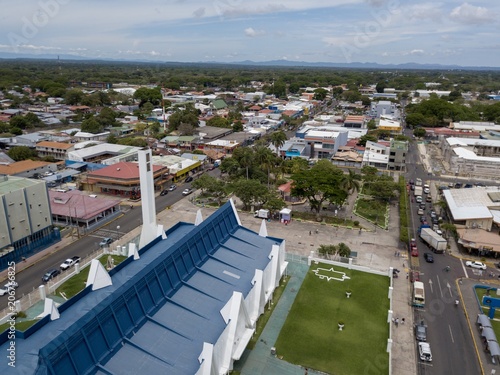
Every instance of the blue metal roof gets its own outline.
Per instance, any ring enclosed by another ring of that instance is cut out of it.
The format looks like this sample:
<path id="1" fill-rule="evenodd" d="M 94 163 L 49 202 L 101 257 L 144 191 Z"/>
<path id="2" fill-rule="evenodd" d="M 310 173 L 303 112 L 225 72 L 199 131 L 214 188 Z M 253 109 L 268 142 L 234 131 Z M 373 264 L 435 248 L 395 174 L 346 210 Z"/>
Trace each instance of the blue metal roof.
<path id="1" fill-rule="evenodd" d="M 272 246 L 282 240 L 262 237 L 251 231 L 238 225 L 232 206 L 229 202 L 198 226 L 180 222 L 168 231 L 166 240 L 158 239 L 140 252 L 141 258 L 136 261 L 131 261 L 112 276 L 113 285 L 90 293 L 62 312 L 60 320 L 50 322 L 26 339 L 16 339 L 17 368 L 10 368 L 5 361 L 0 361 L 0 373 L 5 374 L 73 374 L 96 373 L 136 374 L 141 373 L 160 374 L 194 374 L 199 366 L 198 358 L 205 342 L 216 343 L 226 326 L 220 311 L 232 296 L 233 291 L 239 291 L 245 297 L 251 289 L 256 269 L 264 270 L 270 261 L 269 256 Z M 5 342 L 0 349 L 6 351 L 9 346 Z"/>

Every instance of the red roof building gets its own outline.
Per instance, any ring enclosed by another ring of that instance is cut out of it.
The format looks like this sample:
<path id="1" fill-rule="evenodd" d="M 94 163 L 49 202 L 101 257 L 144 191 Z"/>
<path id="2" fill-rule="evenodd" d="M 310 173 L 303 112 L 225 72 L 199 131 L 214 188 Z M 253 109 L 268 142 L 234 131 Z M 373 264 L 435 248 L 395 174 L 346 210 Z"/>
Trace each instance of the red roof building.
<path id="1" fill-rule="evenodd" d="M 140 196 L 140 187 L 139 164 L 131 162 L 121 162 L 98 170 L 90 172 L 81 180 L 85 190 L 92 192 L 98 192 L 128 197 L 132 199 L 138 199 Z M 153 165 L 153 176 L 155 185 L 159 190 L 168 178 L 168 168 L 164 166 Z"/>

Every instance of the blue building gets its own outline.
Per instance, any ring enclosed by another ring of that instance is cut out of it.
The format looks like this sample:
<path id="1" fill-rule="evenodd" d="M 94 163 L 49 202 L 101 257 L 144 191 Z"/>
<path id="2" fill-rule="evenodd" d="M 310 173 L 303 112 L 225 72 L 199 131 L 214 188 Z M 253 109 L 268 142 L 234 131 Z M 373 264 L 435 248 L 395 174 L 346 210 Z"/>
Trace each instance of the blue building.
<path id="1" fill-rule="evenodd" d="M 136 260 L 131 257 L 110 271 L 112 285 L 92 291 L 91 285 L 59 307 L 60 318 L 50 321 L 49 314 L 25 333 L 18 332 L 15 341 L 15 368 L 9 366 L 6 360 L 0 362 L 0 371 L 3 375 L 14 374 L 167 374 L 171 375 L 218 374 L 229 372 L 233 367 L 233 362 L 239 359 L 255 330 L 256 321 L 263 312 L 286 268 L 284 241 L 255 233 L 243 227 L 231 200 L 199 225 L 180 222 L 166 232 L 166 240 L 159 237 L 139 251 L 140 258 Z M 8 353 L 11 342 L 6 331 L 0 338 L 2 353 Z"/>

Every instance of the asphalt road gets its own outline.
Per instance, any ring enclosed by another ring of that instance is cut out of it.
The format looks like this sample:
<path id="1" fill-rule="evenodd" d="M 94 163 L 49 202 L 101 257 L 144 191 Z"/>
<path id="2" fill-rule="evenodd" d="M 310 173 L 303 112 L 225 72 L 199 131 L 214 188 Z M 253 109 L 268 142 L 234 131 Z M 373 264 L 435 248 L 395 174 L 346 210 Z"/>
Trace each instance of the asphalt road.
<path id="1" fill-rule="evenodd" d="M 420 218 L 417 212 L 417 203 L 411 203 L 412 236 L 417 239 L 417 245 L 420 255 L 411 259 L 412 268 L 420 272 L 420 280 L 425 284 L 426 300 L 425 309 L 414 308 L 414 322 L 418 323 L 423 320 L 428 327 L 428 339 L 433 357 L 432 363 L 417 362 L 417 374 L 480 374 L 480 369 L 472 339 L 462 306 L 456 306 L 455 301 L 458 297 L 455 280 L 461 277 L 467 276 L 461 260 L 445 254 L 434 254 L 434 263 L 427 263 L 424 259 L 424 252 L 432 252 L 425 243 L 418 238 L 417 230 L 420 225 Z M 420 164 L 415 144 L 411 144 L 409 154 L 409 159 L 412 163 L 408 167 L 407 177 L 414 180 L 418 177 L 424 181 L 434 179 L 425 172 Z M 427 202 L 426 207 L 427 222 L 431 222 L 429 214 L 432 204 Z M 450 272 L 445 271 L 446 266 L 450 266 Z M 467 270 L 470 275 L 471 270 Z"/>
<path id="2" fill-rule="evenodd" d="M 45 258 L 41 260 L 32 266 L 16 274 L 16 280 L 20 286 L 16 290 L 16 295 L 18 298 L 38 288 L 42 283 L 41 279 L 45 272 L 54 268 L 59 269 L 60 264 L 66 259 L 75 256 L 79 256 L 83 258 L 95 251 L 99 248 L 99 242 L 105 237 L 110 237 L 116 240 L 124 234 L 129 232 L 142 224 L 142 210 L 137 207 L 134 209 L 127 208 L 118 218 L 114 220 L 90 234 L 85 236 Z M 156 199 L 156 208 L 157 212 L 161 211 L 183 198 L 182 190 L 186 188 L 191 187 L 191 183 L 179 183 L 176 190 L 170 192 L 164 196 L 158 196 Z M 0 298 L 0 310 L 4 309 L 7 305 L 7 298 Z M 211 174 L 217 174 L 218 170 L 208 172 Z"/>

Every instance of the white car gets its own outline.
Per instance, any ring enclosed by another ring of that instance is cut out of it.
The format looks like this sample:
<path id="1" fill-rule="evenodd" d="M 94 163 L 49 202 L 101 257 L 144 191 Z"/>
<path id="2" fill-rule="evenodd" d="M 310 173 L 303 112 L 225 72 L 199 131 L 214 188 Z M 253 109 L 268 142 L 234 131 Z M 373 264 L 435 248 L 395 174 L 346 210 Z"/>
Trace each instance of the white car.
<path id="1" fill-rule="evenodd" d="M 182 195 L 186 196 L 192 193 L 193 191 L 193 189 L 189 188 L 187 188 L 183 190 Z"/>
<path id="2" fill-rule="evenodd" d="M 76 256 L 73 257 L 68 259 L 66 259 L 60 266 L 60 268 L 63 270 L 69 269 L 72 266 L 80 262 L 80 257 Z"/>
<path id="3" fill-rule="evenodd" d="M 466 261 L 465 265 L 468 267 L 484 270 L 486 270 L 487 267 L 486 264 L 483 263 L 478 261 Z"/>
<path id="4" fill-rule="evenodd" d="M 430 193 L 430 189 L 428 188 L 424 188 L 423 191 L 425 194 L 429 194 Z"/>
<path id="5" fill-rule="evenodd" d="M 18 287 L 18 283 L 14 281 L 10 281 L 1 288 L 0 289 L 0 296 L 2 296 L 8 293 L 10 290 L 15 289 Z"/>
<path id="6" fill-rule="evenodd" d="M 420 360 L 427 362 L 431 362 L 432 360 L 432 355 L 429 343 L 425 342 L 419 342 L 418 344 L 418 348 Z"/>

